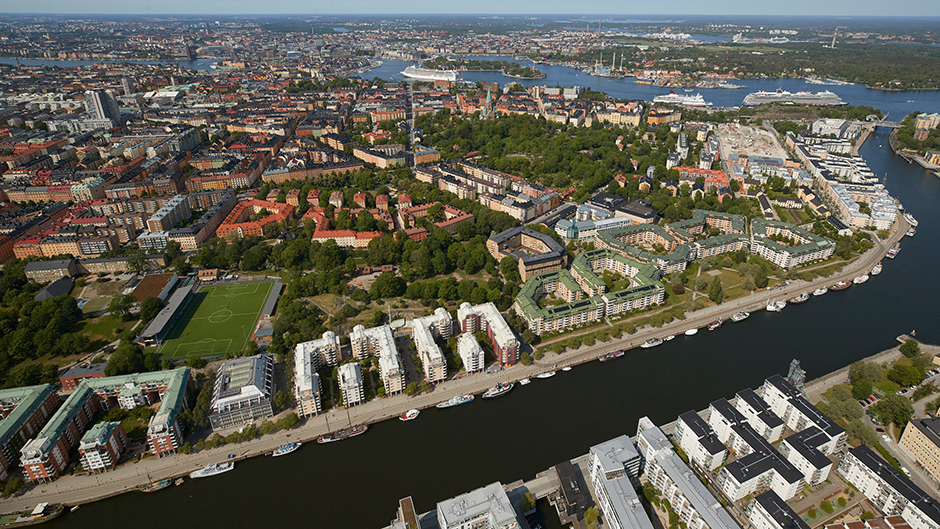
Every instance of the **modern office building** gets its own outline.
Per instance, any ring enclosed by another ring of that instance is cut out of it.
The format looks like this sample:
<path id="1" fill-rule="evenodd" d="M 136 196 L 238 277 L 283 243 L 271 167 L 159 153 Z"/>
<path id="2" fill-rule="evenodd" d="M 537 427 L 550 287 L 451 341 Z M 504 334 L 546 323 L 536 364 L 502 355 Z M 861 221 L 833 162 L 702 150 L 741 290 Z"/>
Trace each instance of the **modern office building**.
<path id="1" fill-rule="evenodd" d="M 749 522 L 757 529 L 810 529 L 809 525 L 788 505 L 774 491 L 770 490 L 755 497 L 746 509 L 746 515 Z"/>
<path id="2" fill-rule="evenodd" d="M 634 487 L 634 482 L 639 475 L 641 458 L 633 444 L 626 434 L 590 448 L 590 474 L 595 494 L 606 525 L 614 529 L 653 529 L 652 524 L 641 503 Z"/>
<path id="3" fill-rule="evenodd" d="M 898 444 L 905 448 L 914 456 L 915 460 L 934 482 L 940 484 L 940 418 L 912 420 L 908 423 Z"/>
<path id="4" fill-rule="evenodd" d="M 405 372 L 391 329 L 388 325 L 366 329 L 361 325 L 356 325 L 350 335 L 350 343 L 353 354 L 356 359 L 379 357 L 379 370 L 387 396 L 403 393 L 404 388 Z"/>
<path id="5" fill-rule="evenodd" d="M 485 367 L 484 353 L 480 345 L 472 333 L 463 333 L 458 337 L 457 346 L 458 354 L 467 373 L 470 373 L 482 371 Z"/>
<path id="6" fill-rule="evenodd" d="M 98 473 L 113 469 L 116 465 L 120 456 L 127 444 L 127 440 L 123 426 L 120 422 L 101 422 L 96 424 L 85 433 L 79 443 L 80 462 L 84 470 L 91 473 Z"/>
<path id="7" fill-rule="evenodd" d="M 519 361 L 520 353 L 520 345 L 519 341 L 495 305 L 491 302 L 473 306 L 465 302 L 460 305 L 457 315 L 462 332 L 474 333 L 478 331 L 484 331 L 492 342 L 493 351 L 497 359 L 501 364 L 509 366 L 514 365 Z"/>
<path id="8" fill-rule="evenodd" d="M 364 388 L 362 374 L 360 364 L 353 362 L 341 365 L 338 369 L 339 383 L 344 406 L 349 407 L 364 403 Z"/>
<path id="9" fill-rule="evenodd" d="M 870 502 L 887 516 L 900 516 L 910 525 L 911 529 L 937 529 L 940 525 L 940 504 L 934 499 L 864 445 L 848 450 L 839 465 L 837 472 L 863 494 Z"/>
<path id="10" fill-rule="evenodd" d="M 679 517 L 679 521 L 686 524 L 689 529 L 740 529 L 740 527 L 699 479 L 675 452 L 672 444 L 660 428 L 654 425 L 646 416 L 639 421 L 637 445 L 643 457 L 645 471 L 651 484 L 670 505 Z"/>
<path id="11" fill-rule="evenodd" d="M 209 417 L 211 427 L 215 430 L 233 427 L 273 416 L 272 402 L 274 393 L 274 363 L 272 356 L 260 354 L 251 357 L 235 359 L 224 363 L 219 367 L 214 385 Z"/>
<path id="12" fill-rule="evenodd" d="M 489 529 L 519 529 L 521 526 L 513 506 L 500 483 L 497 482 L 437 504 L 437 520 L 439 529 L 468 529 L 472 528 Z"/>

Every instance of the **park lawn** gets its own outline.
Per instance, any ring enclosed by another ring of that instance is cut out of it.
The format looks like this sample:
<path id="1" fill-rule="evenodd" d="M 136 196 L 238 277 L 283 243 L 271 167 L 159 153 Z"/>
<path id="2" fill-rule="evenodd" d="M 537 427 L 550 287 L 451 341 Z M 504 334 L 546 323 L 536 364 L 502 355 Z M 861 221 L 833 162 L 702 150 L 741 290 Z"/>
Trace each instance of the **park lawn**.
<path id="1" fill-rule="evenodd" d="M 731 288 L 725 288 L 723 291 L 725 295 L 725 301 L 732 300 L 740 298 L 747 296 L 751 294 L 751 292 L 739 286 L 736 286 Z"/>
<path id="2" fill-rule="evenodd" d="M 223 357 L 229 352 L 243 350 L 253 332 L 273 282 L 258 282 L 204 287 L 199 291 L 167 339 L 158 350 L 158 354 L 173 360 L 180 360 L 190 357 Z"/>
<path id="3" fill-rule="evenodd" d="M 886 379 L 874 386 L 886 394 L 891 394 L 895 393 L 900 390 L 900 386 L 896 383 L 892 381 Z"/>
<path id="4" fill-rule="evenodd" d="M 89 299 L 82 307 L 82 312 L 86 314 L 93 313 L 105 309 L 110 302 L 110 298 L 105 297 Z"/>
<path id="5" fill-rule="evenodd" d="M 739 284 L 743 281 L 741 274 L 737 271 L 724 269 L 720 269 L 720 274 L 716 277 L 720 277 L 723 288 L 727 289 L 729 287 Z M 714 281 L 713 276 L 709 276 L 709 284 Z"/>
<path id="6" fill-rule="evenodd" d="M 796 224 L 800 225 L 812 222 L 812 218 L 802 209 L 786 209 L 787 213 L 789 214 L 791 218 L 797 221 Z"/>
<path id="7" fill-rule="evenodd" d="M 79 331 L 87 335 L 90 341 L 103 340 L 107 343 L 114 341 L 118 335 L 130 329 L 137 323 L 137 319 L 125 322 L 121 321 L 119 318 L 111 314 L 107 314 L 79 323 Z"/>
<path id="8" fill-rule="evenodd" d="M 821 395 L 829 401 L 833 400 L 834 391 L 836 387 L 842 386 L 847 387 L 851 392 L 852 386 L 848 384 L 839 384 L 834 386 Z"/>

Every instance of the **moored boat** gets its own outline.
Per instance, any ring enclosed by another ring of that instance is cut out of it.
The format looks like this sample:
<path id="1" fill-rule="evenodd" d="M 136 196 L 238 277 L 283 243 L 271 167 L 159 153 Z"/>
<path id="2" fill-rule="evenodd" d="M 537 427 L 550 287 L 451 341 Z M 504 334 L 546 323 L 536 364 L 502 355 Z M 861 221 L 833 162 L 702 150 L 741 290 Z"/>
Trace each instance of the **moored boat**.
<path id="1" fill-rule="evenodd" d="M 545 379 L 553 377 L 556 373 L 556 371 L 550 371 L 542 373 L 536 375 L 536 378 L 543 379 Z"/>
<path id="2" fill-rule="evenodd" d="M 360 424 L 349 428 L 345 428 L 337 431 L 322 435 L 317 438 L 317 443 L 322 444 L 332 442 L 339 441 L 365 433 L 368 429 L 368 425 L 364 424 Z"/>
<path id="3" fill-rule="evenodd" d="M 461 405 L 470 402 L 474 400 L 474 395 L 458 395 L 448 400 L 443 402 L 436 405 L 436 408 L 442 409 Z"/>
<path id="4" fill-rule="evenodd" d="M 886 252 L 886 257 L 890 259 L 894 259 L 896 257 L 900 250 L 900 246 L 899 244 L 895 244 L 895 246 L 888 250 L 887 254 Z"/>
<path id="5" fill-rule="evenodd" d="M 813 292 L 813 296 L 821 296 L 827 293 L 828 292 L 828 288 L 822 287 L 817 289 Z"/>
<path id="6" fill-rule="evenodd" d="M 402 421 L 409 421 L 415 419 L 420 413 L 420 411 L 416 409 L 410 409 L 400 415 L 399 418 Z"/>
<path id="7" fill-rule="evenodd" d="M 234 462 L 230 461 L 207 465 L 206 467 L 197 470 L 190 473 L 189 476 L 194 479 L 196 478 L 209 477 L 222 473 L 230 471 L 234 468 Z"/>
<path id="8" fill-rule="evenodd" d="M 697 334 L 698 333 L 698 329 L 696 328 L 692 328 L 687 330 L 683 333 L 687 336 L 693 336 Z"/>
<path id="9" fill-rule="evenodd" d="M 710 323 L 708 326 L 708 330 L 711 331 L 715 330 L 719 328 L 720 328 L 723 323 L 724 322 L 720 319 Z"/>
<path id="10" fill-rule="evenodd" d="M 520 386 L 521 385 L 527 385 L 532 382 L 531 381 L 529 378 L 524 378 L 519 381 Z"/>
<path id="11" fill-rule="evenodd" d="M 860 275 L 862 276 L 858 276 L 853 279 L 853 283 L 858 284 L 862 284 L 868 281 L 869 277 L 868 275 Z"/>
<path id="12" fill-rule="evenodd" d="M 741 312 L 736 313 L 731 316 L 732 321 L 735 322 L 739 322 L 744 320 L 748 318 L 750 315 L 748 312 L 744 311 L 739 311 Z"/>
<path id="13" fill-rule="evenodd" d="M 279 447 L 272 452 L 272 456 L 276 457 L 294 452 L 302 446 L 302 442 L 290 442 Z"/>
<path id="14" fill-rule="evenodd" d="M 51 505 L 46 502 L 38 504 L 31 512 L 17 512 L 10 514 L 0 516 L 0 527 L 21 527 L 34 525 L 48 521 L 57 518 L 66 512 L 64 504 L 55 504 Z"/>
<path id="15" fill-rule="evenodd" d="M 174 481 L 171 477 L 166 479 L 151 482 L 146 485 L 140 487 L 140 491 L 147 493 L 158 492 L 156 491 L 162 490 L 172 485 Z"/>
<path id="16" fill-rule="evenodd" d="M 913 237 L 916 233 L 916 229 L 912 227 L 906 232 L 906 236 L 909 237 Z"/>
<path id="17" fill-rule="evenodd" d="M 664 337 L 665 342 L 666 341 L 670 341 L 674 339 L 675 337 L 675 335 L 671 335 Z"/>
<path id="18" fill-rule="evenodd" d="M 643 348 L 651 348 L 662 344 L 663 340 L 659 338 L 654 338 L 646 341 L 640 346 Z"/>
<path id="19" fill-rule="evenodd" d="M 499 397 L 507 393 L 514 388 L 514 384 L 511 382 L 507 383 L 499 382 L 497 385 L 489 389 L 483 394 L 482 398 L 486 399 L 490 399 Z"/>
<path id="20" fill-rule="evenodd" d="M 877 263 L 870 272 L 870 275 L 873 276 L 879 275 L 882 272 L 883 268 L 881 263 Z"/>
<path id="21" fill-rule="evenodd" d="M 769 312 L 778 312 L 782 310 L 786 305 L 786 301 L 781 300 L 777 301 L 769 301 L 765 309 Z"/>
<path id="22" fill-rule="evenodd" d="M 571 370 L 572 368 L 570 366 L 566 366 L 561 369 L 563 372 L 567 372 Z"/>
<path id="23" fill-rule="evenodd" d="M 793 304 L 799 304 L 804 303 L 808 300 L 810 296 L 808 292 L 804 292 L 799 295 L 787 301 L 790 303 Z"/>
<path id="24" fill-rule="evenodd" d="M 622 357 L 625 353 L 621 350 L 617 350 L 605 354 L 598 358 L 599 361 L 603 363 Z"/>
<path id="25" fill-rule="evenodd" d="M 918 226 L 919 222 L 909 213 L 904 213 L 904 216 L 910 225 L 915 227 Z"/>
<path id="26" fill-rule="evenodd" d="M 852 285 L 852 282 L 843 280 L 841 281 L 840 281 L 836 284 L 829 287 L 829 290 L 836 291 L 838 291 L 846 289 Z"/>

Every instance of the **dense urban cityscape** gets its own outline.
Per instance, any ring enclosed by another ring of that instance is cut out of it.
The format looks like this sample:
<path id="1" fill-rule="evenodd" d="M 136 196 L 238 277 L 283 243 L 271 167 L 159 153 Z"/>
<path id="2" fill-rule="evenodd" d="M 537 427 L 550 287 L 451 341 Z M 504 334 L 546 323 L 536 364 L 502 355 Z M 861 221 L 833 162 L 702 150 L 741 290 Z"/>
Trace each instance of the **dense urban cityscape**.
<path id="1" fill-rule="evenodd" d="M 0 526 L 101 524 L 102 503 L 127 517 L 157 506 L 130 497 L 161 491 L 195 524 L 210 501 L 182 503 L 251 470 L 254 481 L 294 480 L 280 461 L 316 462 L 304 475 L 354 495 L 303 513 L 305 523 L 403 529 L 462 528 L 785 529 L 940 529 L 940 360 L 930 282 L 936 199 L 940 197 L 940 53 L 935 19 L 793 21 L 788 18 L 568 16 L 106 16 L 5 14 L 0 16 L 0 508 Z M 627 400 L 614 386 L 657 386 Z M 674 351 L 689 351 L 706 360 L 676 359 Z M 363 513 L 332 513 L 362 502 Z M 420 480 L 402 466 L 425 465 Z M 402 439 L 388 424 L 418 432 Z M 522 426 L 537 413 L 541 429 Z M 725 351 L 749 349 L 732 361 Z"/>

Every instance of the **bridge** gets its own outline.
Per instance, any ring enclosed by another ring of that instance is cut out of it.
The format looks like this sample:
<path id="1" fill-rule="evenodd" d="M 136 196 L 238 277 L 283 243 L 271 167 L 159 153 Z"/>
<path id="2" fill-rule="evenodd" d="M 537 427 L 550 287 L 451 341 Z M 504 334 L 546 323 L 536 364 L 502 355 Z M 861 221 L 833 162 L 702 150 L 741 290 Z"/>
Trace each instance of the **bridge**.
<path id="1" fill-rule="evenodd" d="M 891 113 L 887 113 L 883 118 L 879 118 L 878 116 L 873 114 L 866 117 L 866 121 L 870 123 L 875 126 L 881 127 L 896 128 L 900 128 L 900 123 L 892 121 L 886 121 Z"/>

